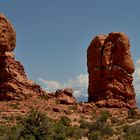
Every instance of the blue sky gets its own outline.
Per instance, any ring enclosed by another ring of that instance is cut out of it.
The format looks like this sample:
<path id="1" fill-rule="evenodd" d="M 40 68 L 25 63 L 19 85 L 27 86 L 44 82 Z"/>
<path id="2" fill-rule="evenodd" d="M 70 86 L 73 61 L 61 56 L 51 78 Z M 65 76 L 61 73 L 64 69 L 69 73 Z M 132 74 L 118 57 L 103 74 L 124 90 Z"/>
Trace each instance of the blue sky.
<path id="1" fill-rule="evenodd" d="M 86 54 L 86 50 L 90 42 L 95 35 L 102 34 L 106 34 L 113 31 L 122 31 L 126 33 L 129 37 L 131 42 L 131 53 L 136 67 L 135 78 L 135 85 L 137 89 L 139 93 L 140 83 L 140 18 L 139 13 L 140 15 L 140 1 L 138 0 L 131 1 L 129 0 L 84 0 L 13 0 L 10 1 L 6 0 L 0 0 L 0 12 L 4 13 L 9 19 L 15 27 L 17 34 L 17 45 L 15 51 L 17 60 L 21 61 L 24 66 L 29 78 L 41 84 L 45 88 L 49 90 L 62 87 L 68 86 L 72 86 L 77 90 L 77 94 L 79 94 L 78 87 L 86 92 L 87 82 Z"/>

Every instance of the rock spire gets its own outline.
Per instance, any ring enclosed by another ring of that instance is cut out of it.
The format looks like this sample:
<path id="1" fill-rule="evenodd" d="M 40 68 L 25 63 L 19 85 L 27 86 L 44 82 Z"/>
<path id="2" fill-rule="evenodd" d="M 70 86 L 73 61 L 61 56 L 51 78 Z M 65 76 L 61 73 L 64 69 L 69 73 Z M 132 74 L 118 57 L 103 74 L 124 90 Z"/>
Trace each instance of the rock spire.
<path id="1" fill-rule="evenodd" d="M 133 78 L 134 67 L 130 51 L 130 43 L 128 37 L 122 32 L 113 32 L 106 35 L 99 35 L 94 38 L 90 44 L 87 50 L 87 64 L 89 76 L 89 82 L 88 89 L 89 99 L 88 97 L 89 102 L 91 101 L 96 102 L 97 105 L 101 107 L 119 107 L 136 108 L 135 92 L 132 84 Z"/>

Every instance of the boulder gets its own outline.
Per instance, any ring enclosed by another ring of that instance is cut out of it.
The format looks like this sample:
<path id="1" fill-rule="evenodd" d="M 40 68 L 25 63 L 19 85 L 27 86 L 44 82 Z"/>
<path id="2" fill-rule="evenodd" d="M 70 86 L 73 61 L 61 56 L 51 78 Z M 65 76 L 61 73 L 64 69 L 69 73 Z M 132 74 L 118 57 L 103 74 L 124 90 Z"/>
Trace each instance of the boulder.
<path id="1" fill-rule="evenodd" d="M 57 100 L 58 100 L 60 104 L 67 104 L 67 105 L 71 104 L 75 104 L 76 102 L 76 100 L 73 95 L 73 90 L 69 88 L 67 88 L 63 90 L 61 89 L 56 91 L 55 96 Z"/>

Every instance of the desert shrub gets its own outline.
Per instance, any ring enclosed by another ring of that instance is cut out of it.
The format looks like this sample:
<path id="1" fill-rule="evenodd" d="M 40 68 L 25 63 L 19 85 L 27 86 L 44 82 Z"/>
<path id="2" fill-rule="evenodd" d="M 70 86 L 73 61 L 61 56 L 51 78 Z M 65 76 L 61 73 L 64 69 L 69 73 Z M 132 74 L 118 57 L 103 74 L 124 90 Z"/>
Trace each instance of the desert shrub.
<path id="1" fill-rule="evenodd" d="M 70 126 L 71 121 L 68 117 L 64 116 L 62 116 L 60 121 L 64 124 L 62 125 L 69 126 Z"/>
<path id="2" fill-rule="evenodd" d="M 13 103 L 9 105 L 12 109 L 20 109 L 20 103 L 18 101 L 17 103 Z"/>
<path id="3" fill-rule="evenodd" d="M 126 125 L 123 126 L 123 131 L 124 133 L 128 133 L 129 131 L 130 126 L 126 124 Z"/>
<path id="4" fill-rule="evenodd" d="M 6 140 L 7 138 L 7 134 L 9 130 L 4 126 L 1 125 L 0 128 L 0 139 L 2 140 Z"/>
<path id="5" fill-rule="evenodd" d="M 112 115 L 107 111 L 102 111 L 98 119 L 99 119 L 100 122 L 105 123 L 106 123 L 107 119 Z"/>
<path id="6" fill-rule="evenodd" d="M 78 127 L 74 127 L 70 125 L 71 121 L 68 117 L 64 116 L 58 121 L 54 122 L 53 129 L 54 127 L 54 131 L 53 138 L 55 140 L 67 140 L 69 138 L 78 139 L 82 137 L 84 133 L 83 133 L 82 129 Z"/>
<path id="7" fill-rule="evenodd" d="M 104 135 L 109 135 L 109 136 L 113 135 L 113 130 L 111 126 L 107 124 L 108 125 L 103 125 L 103 126 L 100 130 L 103 136 Z"/>
<path id="8" fill-rule="evenodd" d="M 99 131 L 93 131 L 89 134 L 88 139 L 91 140 L 100 140 L 101 139 L 101 135 Z"/>
<path id="9" fill-rule="evenodd" d="M 79 127 L 74 127 L 70 125 L 71 121 L 68 117 L 62 117 L 59 121 L 55 121 L 50 119 L 44 114 L 40 112 L 33 110 L 29 112 L 29 113 L 26 117 L 22 117 L 18 116 L 17 118 L 18 118 L 17 124 L 13 126 L 0 126 L 0 140 L 68 140 L 69 138 L 76 139 L 80 139 L 81 137 L 86 135 L 87 137 L 88 130 L 87 130 L 89 126 L 88 125 L 86 129 L 82 129 Z"/>
<path id="10" fill-rule="evenodd" d="M 70 125 L 71 121 L 68 117 L 64 116 L 59 120 L 61 121 L 55 122 L 55 128 L 54 132 L 55 130 L 55 135 L 54 139 L 57 140 L 65 140 L 69 138 L 77 139 L 81 138 L 82 132 L 82 130 L 81 129 L 77 127 L 73 127 Z"/>
<path id="11" fill-rule="evenodd" d="M 21 126 L 17 125 L 12 127 L 6 126 L 0 126 L 0 140 L 23 140 L 25 139 L 21 139 L 18 137 L 21 129 Z"/>
<path id="12" fill-rule="evenodd" d="M 89 124 L 89 123 L 82 119 L 78 122 L 80 123 L 80 128 L 84 129 L 88 128 Z"/>
<path id="13" fill-rule="evenodd" d="M 76 110 L 77 108 L 77 106 L 75 105 L 70 105 L 67 107 L 71 110 Z"/>
<path id="14" fill-rule="evenodd" d="M 136 113 L 135 109 L 128 109 L 128 113 L 127 111 L 128 115 L 128 118 L 135 118 L 137 115 L 137 111 Z"/>
<path id="15" fill-rule="evenodd" d="M 124 140 L 140 140 L 140 125 L 138 124 L 136 125 L 132 125 L 134 126 L 129 125 L 125 125 L 123 128 L 124 135 L 123 136 Z"/>
<path id="16" fill-rule="evenodd" d="M 83 130 L 78 127 L 70 127 L 72 126 L 68 127 L 66 131 L 66 135 L 68 138 L 72 138 L 77 140 L 78 139 L 79 139 L 84 135 Z"/>
<path id="17" fill-rule="evenodd" d="M 118 123 L 120 121 L 115 117 L 111 117 L 110 119 L 112 123 Z"/>
<path id="18" fill-rule="evenodd" d="M 60 104 L 60 100 L 56 99 L 55 102 L 56 104 Z"/>
<path id="19" fill-rule="evenodd" d="M 65 140 L 66 138 L 66 133 L 65 133 L 67 128 L 63 123 L 61 120 L 57 122 L 54 122 L 53 125 L 54 133 L 52 135 L 53 139 L 58 140 Z"/>
<path id="20" fill-rule="evenodd" d="M 48 100 L 48 96 L 46 95 L 41 95 L 39 96 L 41 99 Z"/>
<path id="21" fill-rule="evenodd" d="M 4 119 L 8 121 L 12 121 L 15 120 L 15 116 L 14 115 L 10 115 L 8 116 L 2 116 L 2 119 Z"/>
<path id="22" fill-rule="evenodd" d="M 51 139 L 51 134 L 53 130 L 52 128 L 52 124 L 49 118 L 44 114 L 40 112 L 34 110 L 30 112 L 29 115 L 22 120 L 21 119 L 20 123 L 22 127 L 21 131 L 20 129 L 19 138 L 28 139 L 39 140 L 43 140 L 42 139 L 44 140 L 46 139 L 48 140 L 49 138 L 50 137 Z M 47 138 L 48 136 L 48 139 Z"/>
<path id="23" fill-rule="evenodd" d="M 89 124 L 88 128 L 89 134 L 88 138 L 91 140 L 97 139 L 97 140 L 105 137 L 106 136 L 112 136 L 113 134 L 113 130 L 111 126 L 107 124 L 104 123 L 106 119 L 103 119 L 103 120 L 99 118 L 96 120 L 96 121 L 90 124 Z"/>
<path id="24" fill-rule="evenodd" d="M 95 121 L 97 122 L 93 122 L 93 123 L 89 125 L 89 132 L 96 131 L 100 131 L 102 135 L 112 135 L 113 134 L 113 130 L 111 126 L 107 124 L 104 124 L 99 121 Z"/>
<path id="25" fill-rule="evenodd" d="M 103 125 L 102 123 L 97 120 L 96 122 L 91 122 L 93 123 L 89 124 L 88 128 L 89 130 L 89 132 L 93 131 L 97 131 L 100 130 Z"/>

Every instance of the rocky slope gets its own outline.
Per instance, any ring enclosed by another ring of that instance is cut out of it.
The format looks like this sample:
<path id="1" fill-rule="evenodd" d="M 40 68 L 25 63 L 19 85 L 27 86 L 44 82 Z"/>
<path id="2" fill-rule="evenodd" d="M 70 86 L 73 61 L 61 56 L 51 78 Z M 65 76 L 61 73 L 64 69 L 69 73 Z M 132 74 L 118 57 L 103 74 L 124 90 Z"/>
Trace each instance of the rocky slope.
<path id="1" fill-rule="evenodd" d="M 94 38 L 90 44 L 87 51 L 87 62 L 89 77 L 89 84 L 88 88 L 89 98 L 89 102 L 91 101 L 96 102 L 97 105 L 101 107 L 116 107 L 120 108 L 123 107 L 132 108 L 136 108 L 135 92 L 132 84 L 133 78 L 134 67 L 132 59 L 130 52 L 130 45 L 128 37 L 122 32 L 114 32 L 107 35 L 99 35 Z"/>

